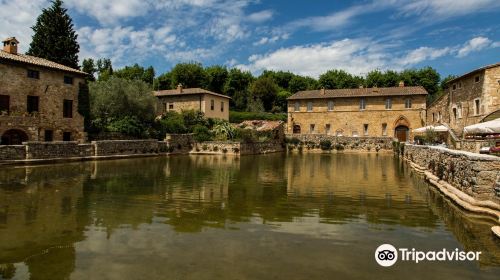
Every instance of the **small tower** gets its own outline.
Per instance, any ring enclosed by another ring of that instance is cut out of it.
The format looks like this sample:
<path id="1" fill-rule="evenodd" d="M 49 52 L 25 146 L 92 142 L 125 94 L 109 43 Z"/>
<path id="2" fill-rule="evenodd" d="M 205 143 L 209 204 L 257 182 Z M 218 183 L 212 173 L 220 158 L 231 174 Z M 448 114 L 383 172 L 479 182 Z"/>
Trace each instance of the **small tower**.
<path id="1" fill-rule="evenodd" d="M 11 37 L 6 39 L 3 41 L 3 51 L 4 51 L 11 54 L 17 55 L 17 47 L 19 43 L 15 37 Z"/>
<path id="2" fill-rule="evenodd" d="M 177 91 L 180 93 L 184 92 L 183 91 L 183 86 L 180 82 L 177 86 Z"/>

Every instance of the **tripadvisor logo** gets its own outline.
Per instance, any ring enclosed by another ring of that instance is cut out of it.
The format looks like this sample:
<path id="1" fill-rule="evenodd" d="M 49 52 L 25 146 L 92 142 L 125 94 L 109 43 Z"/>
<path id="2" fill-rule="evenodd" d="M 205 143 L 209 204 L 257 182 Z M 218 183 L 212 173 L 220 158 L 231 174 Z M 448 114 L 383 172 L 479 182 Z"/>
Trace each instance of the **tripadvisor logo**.
<path id="1" fill-rule="evenodd" d="M 481 252 L 467 251 L 460 251 L 459 249 L 451 250 L 444 249 L 437 251 L 419 251 L 414 248 L 410 249 L 406 248 L 402 248 L 396 249 L 392 244 L 382 244 L 375 251 L 375 260 L 380 266 L 389 267 L 395 264 L 398 260 L 403 261 L 407 261 L 417 263 L 417 264 L 422 261 L 478 261 Z"/>

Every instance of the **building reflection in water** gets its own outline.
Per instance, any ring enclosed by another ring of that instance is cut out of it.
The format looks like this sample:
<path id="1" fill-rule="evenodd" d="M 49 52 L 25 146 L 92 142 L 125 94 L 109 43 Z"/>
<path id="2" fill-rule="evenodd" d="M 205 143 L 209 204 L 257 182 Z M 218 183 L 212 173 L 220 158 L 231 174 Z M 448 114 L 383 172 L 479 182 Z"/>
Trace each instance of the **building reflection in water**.
<path id="1" fill-rule="evenodd" d="M 482 266 L 500 265 L 500 245 L 487 233 L 493 221 L 472 215 L 461 210 L 425 183 L 404 164 L 391 156 L 377 155 L 323 155 L 319 154 L 286 156 L 281 154 L 273 155 L 236 157 L 226 156 L 187 156 L 110 161 L 88 162 L 46 166 L 5 168 L 0 170 L 0 276 L 7 279 L 26 273 L 37 279 L 68 279 L 75 270 L 76 260 L 86 256 L 79 253 L 88 239 L 102 231 L 108 241 L 116 234 L 124 230 L 141 231 L 145 225 L 163 225 L 165 233 L 170 230 L 178 234 L 203 232 L 209 229 L 235 230 L 256 223 L 271 226 L 275 231 L 296 234 L 312 234 L 304 221 L 334 226 L 355 223 L 365 223 L 377 230 L 381 226 L 423 229 L 434 232 L 444 225 L 467 250 L 483 251 Z"/>

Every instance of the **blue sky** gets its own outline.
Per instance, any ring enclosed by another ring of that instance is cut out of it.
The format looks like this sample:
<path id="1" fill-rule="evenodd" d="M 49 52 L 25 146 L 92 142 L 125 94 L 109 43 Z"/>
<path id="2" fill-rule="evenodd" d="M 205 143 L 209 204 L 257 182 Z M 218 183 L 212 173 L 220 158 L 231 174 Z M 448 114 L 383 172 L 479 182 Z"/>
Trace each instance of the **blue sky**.
<path id="1" fill-rule="evenodd" d="M 116 67 L 138 63 L 145 66 L 153 65 L 158 74 L 165 72 L 178 62 L 197 61 L 204 65 L 221 64 L 231 67 L 238 67 L 259 74 L 263 69 L 284 70 L 315 77 L 329 69 L 343 69 L 354 74 L 363 75 L 372 70 L 400 69 L 428 66 L 436 68 L 443 76 L 463 73 L 484 65 L 500 62 L 500 0 L 383 0 L 359 1 L 279 0 L 275 1 L 253 0 L 68 0 L 64 2 L 74 20 L 81 47 L 80 59 L 88 57 L 110 57 Z M 42 8 L 50 5 L 48 0 L 20 0 L 12 1 L 0 0 L 0 37 L 16 36 L 21 42 L 21 50 L 26 51 L 32 34 L 30 30 Z"/>

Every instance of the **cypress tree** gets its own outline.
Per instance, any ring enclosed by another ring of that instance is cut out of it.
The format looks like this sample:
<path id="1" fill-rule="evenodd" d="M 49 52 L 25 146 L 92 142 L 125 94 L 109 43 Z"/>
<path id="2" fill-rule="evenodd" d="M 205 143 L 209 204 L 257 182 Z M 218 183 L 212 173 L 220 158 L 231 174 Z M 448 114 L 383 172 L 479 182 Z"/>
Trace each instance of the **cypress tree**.
<path id="1" fill-rule="evenodd" d="M 35 26 L 32 27 L 34 34 L 27 54 L 38 57 L 47 59 L 72 68 L 78 69 L 78 61 L 79 45 L 77 41 L 77 35 L 74 30 L 72 20 L 67 13 L 67 9 L 63 8 L 63 2 L 60 0 L 54 0 L 51 7 L 42 10 L 42 14 L 38 17 Z"/>

